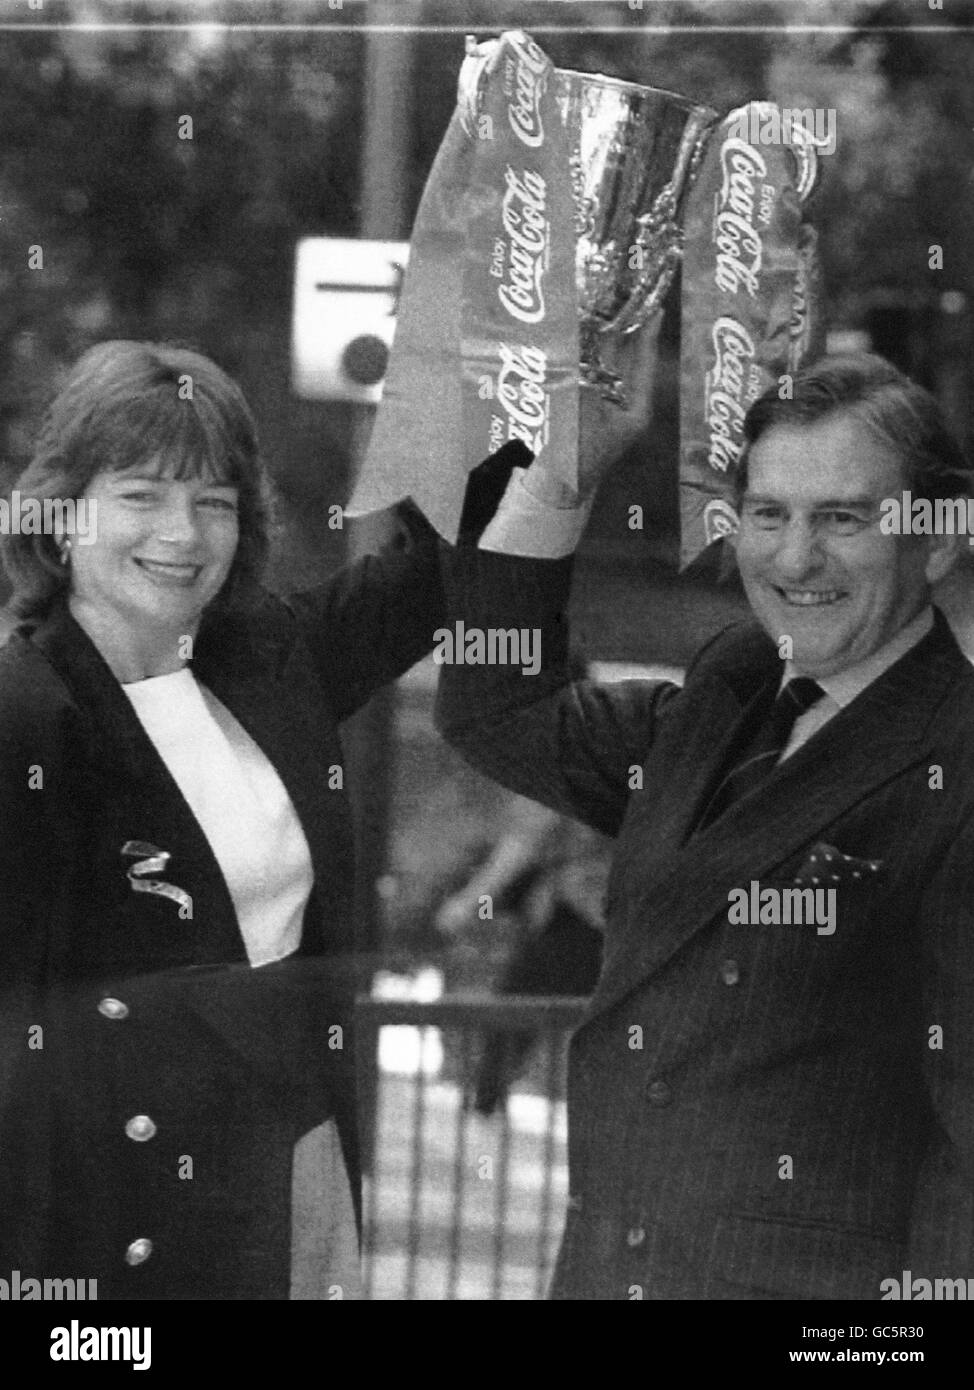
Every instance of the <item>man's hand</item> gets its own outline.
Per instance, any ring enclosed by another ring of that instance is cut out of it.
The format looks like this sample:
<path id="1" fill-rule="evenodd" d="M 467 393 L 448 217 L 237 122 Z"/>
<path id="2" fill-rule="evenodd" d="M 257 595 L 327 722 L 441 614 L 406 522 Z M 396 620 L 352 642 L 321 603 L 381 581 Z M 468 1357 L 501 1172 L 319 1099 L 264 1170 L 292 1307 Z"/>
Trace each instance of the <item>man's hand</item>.
<path id="1" fill-rule="evenodd" d="M 590 500 L 613 465 L 648 429 L 652 412 L 652 394 L 660 316 L 656 315 L 648 324 L 634 333 L 606 345 L 603 361 L 606 367 L 621 377 L 629 405 L 624 407 L 605 400 L 598 387 L 587 385 L 580 387 L 578 489 L 573 489 L 553 472 L 556 461 L 552 460 L 550 466 L 543 456 L 531 466 L 524 479 L 525 487 L 539 501 L 556 508 L 576 508 Z"/>

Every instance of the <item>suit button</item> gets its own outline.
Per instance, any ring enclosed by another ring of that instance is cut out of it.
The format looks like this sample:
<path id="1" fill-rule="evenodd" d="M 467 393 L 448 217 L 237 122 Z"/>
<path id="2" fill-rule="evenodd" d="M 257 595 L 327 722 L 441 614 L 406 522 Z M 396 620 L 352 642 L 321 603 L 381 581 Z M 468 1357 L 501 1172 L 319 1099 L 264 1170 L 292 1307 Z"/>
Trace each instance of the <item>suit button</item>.
<path id="1" fill-rule="evenodd" d="M 125 1262 L 131 1266 L 136 1266 L 145 1262 L 151 1255 L 153 1248 L 152 1240 L 146 1238 L 139 1238 L 130 1243 L 125 1252 Z"/>
<path id="2" fill-rule="evenodd" d="M 646 1096 L 650 1103 L 659 1106 L 664 1106 L 669 1104 L 672 1098 L 671 1088 L 666 1082 L 658 1079 L 650 1082 L 646 1088 Z"/>
<path id="3" fill-rule="evenodd" d="M 104 1017 L 111 1020 L 123 1020 L 129 1016 L 129 1008 L 123 1001 L 112 997 L 105 997 L 100 1000 L 97 1006 L 99 1013 Z"/>
<path id="4" fill-rule="evenodd" d="M 639 1246 L 644 1242 L 646 1235 L 644 1227 L 633 1227 L 628 1230 L 626 1238 L 627 1244 L 630 1248 L 635 1248 Z"/>
<path id="5" fill-rule="evenodd" d="M 153 1120 L 147 1115 L 136 1115 L 126 1123 L 125 1130 L 126 1136 L 137 1142 L 144 1142 L 154 1137 L 157 1132 L 157 1127 Z"/>
<path id="6" fill-rule="evenodd" d="M 579 1195 L 575 1195 L 569 1194 L 567 1201 L 567 1210 L 574 1212 L 581 1212 L 583 1208 L 583 1198 Z"/>
<path id="7" fill-rule="evenodd" d="M 720 973 L 721 978 L 724 984 L 730 986 L 736 985 L 740 979 L 740 969 L 738 963 L 732 959 L 727 959 L 722 963 Z"/>

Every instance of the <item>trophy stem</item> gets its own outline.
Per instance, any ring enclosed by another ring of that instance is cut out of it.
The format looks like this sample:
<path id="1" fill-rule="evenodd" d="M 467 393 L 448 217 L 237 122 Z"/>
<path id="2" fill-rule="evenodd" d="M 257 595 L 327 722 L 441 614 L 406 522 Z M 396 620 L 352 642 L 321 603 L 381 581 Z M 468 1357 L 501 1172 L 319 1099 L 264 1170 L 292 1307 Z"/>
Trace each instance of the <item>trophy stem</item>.
<path id="1" fill-rule="evenodd" d="M 607 368 L 602 359 L 603 338 L 597 329 L 590 322 L 583 321 L 580 325 L 580 377 L 583 383 L 598 389 L 604 399 L 624 409 L 628 409 L 629 401 L 621 376 Z"/>

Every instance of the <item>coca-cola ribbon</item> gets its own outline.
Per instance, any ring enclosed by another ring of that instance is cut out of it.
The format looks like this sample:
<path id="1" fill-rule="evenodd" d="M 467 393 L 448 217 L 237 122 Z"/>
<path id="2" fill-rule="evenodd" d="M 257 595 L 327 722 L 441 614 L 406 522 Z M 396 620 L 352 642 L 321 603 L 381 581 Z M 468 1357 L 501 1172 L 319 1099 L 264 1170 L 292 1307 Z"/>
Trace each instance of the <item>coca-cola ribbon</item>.
<path id="1" fill-rule="evenodd" d="M 347 511 L 360 514 L 411 496 L 444 538 L 456 541 L 468 472 L 509 440 L 522 439 L 535 455 L 545 452 L 550 473 L 575 488 L 578 462 L 578 335 L 574 217 L 568 142 L 556 96 L 551 61 L 527 35 L 515 30 L 486 46 L 474 101 L 463 102 L 454 115 L 426 185 L 415 224 L 384 395 L 362 472 Z"/>
<path id="2" fill-rule="evenodd" d="M 571 187 L 568 137 L 554 90 L 554 67 L 538 45 L 520 31 L 505 34 L 484 79 L 472 158 L 471 209 L 464 268 L 461 343 L 467 471 L 511 439 L 521 439 L 536 457 L 544 451 L 547 471 L 574 488 L 577 481 L 578 435 L 578 317 L 575 281 L 575 209 Z"/>
<path id="3" fill-rule="evenodd" d="M 802 202 L 815 183 L 816 153 L 813 140 L 794 126 L 786 142 L 762 143 L 769 103 L 752 103 L 729 114 L 714 133 L 686 204 L 682 301 L 680 427 L 681 564 L 686 566 L 710 543 L 737 530 L 732 477 L 744 447 L 743 423 L 749 405 L 775 382 L 785 390 L 784 376 L 821 353 L 824 338 L 823 295 L 813 229 L 803 222 Z"/>

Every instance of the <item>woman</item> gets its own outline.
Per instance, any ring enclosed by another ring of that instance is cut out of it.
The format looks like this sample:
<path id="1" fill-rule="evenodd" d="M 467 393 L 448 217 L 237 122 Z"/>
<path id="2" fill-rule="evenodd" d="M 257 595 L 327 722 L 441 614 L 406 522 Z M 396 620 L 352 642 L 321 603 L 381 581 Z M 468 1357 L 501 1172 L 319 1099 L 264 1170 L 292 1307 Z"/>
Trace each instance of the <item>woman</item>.
<path id="1" fill-rule="evenodd" d="M 425 653 L 442 618 L 435 535 L 416 514 L 407 517 L 408 547 L 359 561 L 324 586 L 284 603 L 259 587 L 269 537 L 265 485 L 252 418 L 239 389 L 211 362 L 190 350 L 111 341 L 91 349 L 77 363 L 43 425 L 33 460 L 15 487 L 21 499 L 84 500 L 89 535 L 67 509 L 49 508 L 55 534 L 7 534 L 1 543 L 19 625 L 0 654 L 0 1266 L 28 1276 L 97 1279 L 98 1298 L 337 1298 L 357 1295 L 357 1249 L 347 1168 L 355 1175 L 355 1100 L 350 1037 L 352 834 L 337 730 L 340 722 Z"/>

